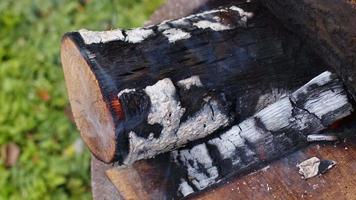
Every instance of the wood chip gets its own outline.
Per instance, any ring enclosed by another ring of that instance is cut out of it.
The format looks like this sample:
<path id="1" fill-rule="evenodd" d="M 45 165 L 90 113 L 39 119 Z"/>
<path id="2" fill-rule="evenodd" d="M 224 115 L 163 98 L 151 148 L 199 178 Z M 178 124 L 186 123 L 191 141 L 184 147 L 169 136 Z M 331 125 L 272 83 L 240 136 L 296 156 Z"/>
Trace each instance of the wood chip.
<path id="1" fill-rule="evenodd" d="M 299 169 L 299 173 L 303 176 L 303 179 L 308 179 L 324 173 L 336 165 L 336 161 L 330 160 L 320 160 L 320 159 L 316 157 L 312 157 L 296 165 Z"/>

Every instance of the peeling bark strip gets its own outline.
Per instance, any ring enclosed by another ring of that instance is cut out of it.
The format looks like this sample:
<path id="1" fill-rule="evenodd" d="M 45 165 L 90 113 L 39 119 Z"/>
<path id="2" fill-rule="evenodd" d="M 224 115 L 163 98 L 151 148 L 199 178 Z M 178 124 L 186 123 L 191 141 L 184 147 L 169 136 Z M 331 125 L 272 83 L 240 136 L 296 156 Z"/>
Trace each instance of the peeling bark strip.
<path id="1" fill-rule="evenodd" d="M 127 154 L 120 154 L 119 157 L 123 159 L 119 161 L 125 164 L 131 164 L 135 161 L 141 159 L 150 158 L 158 154 L 163 153 L 184 145 L 188 142 L 203 138 L 219 129 L 227 126 L 231 124 L 232 120 L 228 113 L 230 108 L 225 106 L 227 103 L 213 96 L 208 96 L 205 91 L 199 77 L 195 76 L 182 80 L 177 83 L 181 91 L 187 92 L 204 91 L 193 98 L 202 100 L 198 104 L 198 110 L 192 113 L 184 119 L 183 116 L 188 114 L 192 111 L 191 107 L 195 105 L 189 104 L 194 101 L 185 102 L 183 107 L 179 98 L 183 94 L 178 94 L 174 85 L 171 80 L 167 78 L 159 81 L 155 84 L 147 87 L 141 91 L 137 89 L 125 89 L 118 94 L 122 106 L 125 111 L 126 117 L 126 123 L 122 124 L 120 135 L 128 135 L 129 145 Z M 143 105 L 147 105 L 147 109 L 143 109 Z"/>
<path id="2" fill-rule="evenodd" d="M 159 121 L 157 117 L 148 118 L 152 106 L 161 105 L 152 100 L 158 95 L 155 84 L 169 85 L 165 78 L 169 79 L 174 85 L 177 98 L 170 98 L 177 101 L 185 111 L 180 120 L 180 134 L 189 128 L 200 133 L 204 126 L 194 129 L 189 125 L 195 120 L 200 120 L 201 113 L 210 112 L 211 108 L 216 109 L 216 105 L 226 103 L 223 107 L 236 108 L 230 111 L 237 121 L 242 121 L 279 97 L 287 95 L 326 69 L 318 66 L 324 66 L 317 58 L 308 54 L 307 50 L 297 37 L 287 31 L 268 13 L 251 3 L 242 9 L 233 7 L 209 11 L 181 19 L 168 21 L 151 27 L 128 30 L 115 30 L 101 33 L 86 31 L 68 33 L 63 37 L 61 55 L 68 93 L 75 121 L 84 141 L 95 156 L 104 162 L 122 161 L 129 162 L 136 159 L 125 158 L 134 147 L 132 141 L 141 141 L 151 137 L 152 144 L 165 133 L 171 133 L 167 127 L 166 121 Z M 191 86 L 183 81 L 190 77 L 199 77 L 200 82 L 204 87 Z M 154 150 L 146 155 L 138 151 L 140 147 L 130 155 L 149 157 L 156 152 L 164 152 Z M 176 142 L 177 148 L 188 141 Z M 161 93 L 163 96 L 169 97 L 168 93 Z M 162 149 L 170 149 L 169 145 Z"/>
<path id="3" fill-rule="evenodd" d="M 328 72 L 324 72 L 288 96 L 283 98 L 261 110 L 253 116 L 210 139 L 209 140 L 191 147 L 172 152 L 174 158 L 176 163 L 186 170 L 186 178 L 181 179 L 180 193 L 184 196 L 212 185 L 232 173 L 237 174 L 250 169 L 257 165 L 267 162 L 293 150 L 301 144 L 306 144 L 306 139 L 308 134 L 318 133 L 334 122 L 350 114 L 353 110 L 342 84 L 335 75 Z"/>

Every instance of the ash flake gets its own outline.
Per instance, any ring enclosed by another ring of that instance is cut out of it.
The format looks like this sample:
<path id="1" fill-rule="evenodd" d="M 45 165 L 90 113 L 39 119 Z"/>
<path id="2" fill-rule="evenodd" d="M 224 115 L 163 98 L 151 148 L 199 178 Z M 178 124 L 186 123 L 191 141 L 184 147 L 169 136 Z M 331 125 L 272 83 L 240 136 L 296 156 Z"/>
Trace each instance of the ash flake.
<path id="1" fill-rule="evenodd" d="M 187 39 L 191 37 L 191 34 L 180 29 L 175 28 L 172 28 L 168 29 L 162 32 L 165 37 L 167 37 L 170 43 L 174 43 L 175 42 L 183 39 Z"/>

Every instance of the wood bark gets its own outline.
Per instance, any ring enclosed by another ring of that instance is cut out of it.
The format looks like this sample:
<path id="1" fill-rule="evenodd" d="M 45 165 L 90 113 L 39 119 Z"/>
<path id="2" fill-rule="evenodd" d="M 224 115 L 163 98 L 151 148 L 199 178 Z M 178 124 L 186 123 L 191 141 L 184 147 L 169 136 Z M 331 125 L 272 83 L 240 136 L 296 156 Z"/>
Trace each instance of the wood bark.
<path id="1" fill-rule="evenodd" d="M 297 33 L 304 39 L 311 49 L 321 57 L 328 65 L 332 66 L 343 79 L 355 99 L 356 97 L 356 13 L 356 5 L 355 1 L 345 0 L 341 0 L 337 1 L 333 0 L 316 0 L 312 1 L 304 0 L 262 0 L 269 10 L 293 32 Z"/>
<path id="2" fill-rule="evenodd" d="M 119 161 L 129 163 L 137 159 L 150 157 L 154 154 L 137 156 L 127 160 L 131 150 L 129 137 L 131 132 L 136 132 L 135 137 L 145 140 L 158 138 L 166 132 L 164 123 L 158 122 L 159 116 L 149 118 L 153 105 L 159 105 L 160 98 L 154 103 L 155 92 L 150 96 L 147 91 L 162 91 L 151 88 L 165 79 L 172 89 L 170 94 L 161 92 L 164 97 L 175 96 L 170 100 L 182 105 L 185 111 L 177 123 L 179 128 L 182 122 L 188 121 L 208 104 L 208 99 L 213 99 L 221 111 L 225 110 L 228 122 L 212 129 L 206 134 L 210 134 L 230 124 L 232 120 L 241 121 L 280 97 L 289 93 L 323 71 L 323 65 L 319 59 L 308 53 L 308 50 L 295 35 L 285 30 L 271 15 L 253 3 L 245 8 L 230 7 L 192 16 L 178 20 L 168 21 L 155 26 L 124 31 L 116 30 L 105 32 L 80 31 L 66 34 L 62 43 L 62 60 L 68 92 L 76 123 L 86 143 L 95 156 L 106 162 Z M 179 88 L 178 82 L 198 76 L 202 86 L 187 90 Z M 177 146 L 173 145 L 166 148 L 159 145 L 155 147 L 158 153 L 171 150 L 186 142 L 182 142 Z M 193 140 L 206 136 L 198 134 L 196 138 L 185 138 L 181 141 Z M 148 133 L 140 130 L 150 130 Z"/>

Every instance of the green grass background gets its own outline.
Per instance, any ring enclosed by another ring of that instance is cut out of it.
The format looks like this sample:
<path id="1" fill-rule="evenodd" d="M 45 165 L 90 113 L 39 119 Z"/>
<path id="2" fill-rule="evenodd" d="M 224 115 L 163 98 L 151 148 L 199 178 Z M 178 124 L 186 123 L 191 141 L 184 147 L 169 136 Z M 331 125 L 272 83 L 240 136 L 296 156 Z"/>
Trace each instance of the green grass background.
<path id="1" fill-rule="evenodd" d="M 15 143 L 20 147 L 21 153 L 19 158 L 15 165 L 9 168 L 4 166 L 3 157 L 0 162 L 0 200 L 15 199 L 90 199 L 91 195 L 89 166 L 90 156 L 86 148 L 83 153 L 76 152 L 74 144 L 80 135 L 65 113 L 68 103 L 59 56 L 60 43 L 62 35 L 66 32 L 83 28 L 98 30 L 104 30 L 114 28 L 125 28 L 141 26 L 151 13 L 161 4 L 164 0 L 0 0 L 0 149 L 9 143 Z"/>

